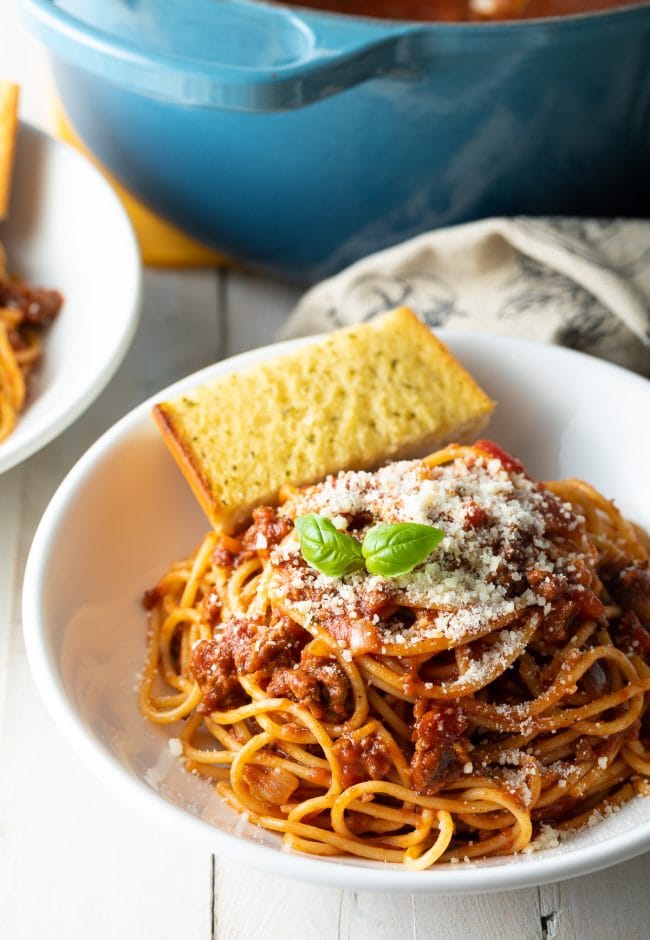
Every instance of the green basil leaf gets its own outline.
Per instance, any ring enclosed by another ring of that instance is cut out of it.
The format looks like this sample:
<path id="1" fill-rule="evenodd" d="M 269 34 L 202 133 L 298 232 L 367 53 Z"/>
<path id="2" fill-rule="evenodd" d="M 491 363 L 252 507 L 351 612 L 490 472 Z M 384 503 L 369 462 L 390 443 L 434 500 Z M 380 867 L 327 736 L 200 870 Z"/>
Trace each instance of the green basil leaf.
<path id="1" fill-rule="evenodd" d="M 310 513 L 295 520 L 295 525 L 298 532 L 302 556 L 309 565 L 329 576 L 340 577 L 362 568 L 364 564 L 361 549 L 361 543 L 351 536 L 337 530 L 331 521 L 314 513 Z"/>
<path id="2" fill-rule="evenodd" d="M 367 531 L 362 544 L 362 553 L 366 563 L 366 568 L 370 573 L 387 577 L 395 577 L 409 572 L 417 565 L 426 559 L 444 537 L 444 532 L 436 527 L 417 523 L 401 523 L 395 524 L 379 523 Z"/>

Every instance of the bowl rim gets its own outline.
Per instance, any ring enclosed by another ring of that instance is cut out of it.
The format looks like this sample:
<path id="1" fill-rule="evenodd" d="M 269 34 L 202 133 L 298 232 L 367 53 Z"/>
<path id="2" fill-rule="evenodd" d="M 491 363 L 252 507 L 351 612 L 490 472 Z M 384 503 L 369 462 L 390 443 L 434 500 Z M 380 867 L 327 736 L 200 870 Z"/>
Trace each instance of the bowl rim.
<path id="1" fill-rule="evenodd" d="M 120 218 L 123 229 L 121 239 L 130 259 L 130 279 L 133 288 L 130 296 L 125 297 L 125 314 L 123 318 L 123 328 L 116 341 L 105 357 L 102 366 L 86 384 L 82 392 L 62 410 L 57 409 L 54 419 L 28 437 L 20 444 L 11 447 L 12 435 L 0 444 L 0 476 L 46 446 L 72 424 L 94 401 L 106 386 L 121 364 L 131 344 L 139 322 L 142 297 L 142 267 L 139 247 L 133 227 L 128 215 L 117 195 L 101 172 L 85 157 L 67 142 L 58 139 L 29 123 L 21 120 L 19 134 L 29 140 L 37 140 L 44 144 L 46 149 L 60 148 L 73 163 L 83 167 L 84 173 L 89 173 L 94 182 L 111 200 L 116 216 Z M 47 337 L 45 337 L 44 353 L 47 357 Z M 61 316 L 65 317 L 65 297 Z M 42 388 L 41 396 L 47 394 L 47 388 Z M 9 446 L 2 448 L 9 441 Z"/>
<path id="2" fill-rule="evenodd" d="M 223 831 L 168 801 L 112 757 L 91 732 L 86 729 L 66 693 L 58 671 L 51 666 L 41 596 L 48 568 L 48 559 L 81 483 L 125 435 L 144 424 L 152 406 L 163 397 L 172 397 L 223 372 L 234 371 L 272 355 L 285 353 L 317 339 L 316 335 L 271 344 L 222 360 L 181 379 L 136 406 L 105 432 L 77 461 L 54 493 L 40 521 L 30 549 L 23 582 L 22 605 L 23 632 L 29 664 L 41 698 L 62 735 L 88 768 L 132 805 L 203 848 L 249 866 L 300 881 L 327 886 L 360 890 L 455 895 L 511 890 L 538 885 L 591 873 L 637 856 L 650 848 L 650 819 L 628 831 L 607 838 L 595 845 L 583 846 L 549 857 L 528 856 L 525 864 L 515 865 L 509 858 L 478 867 L 461 864 L 411 873 L 395 866 L 367 867 L 337 858 L 334 862 L 271 847 Z M 549 344 L 488 333 L 439 329 L 435 333 L 452 347 L 471 336 L 503 353 L 522 351 L 534 356 L 557 356 L 568 366 L 580 360 L 584 368 L 598 370 L 629 383 L 631 387 L 650 396 L 650 384 L 640 376 L 621 367 L 580 352 Z"/>

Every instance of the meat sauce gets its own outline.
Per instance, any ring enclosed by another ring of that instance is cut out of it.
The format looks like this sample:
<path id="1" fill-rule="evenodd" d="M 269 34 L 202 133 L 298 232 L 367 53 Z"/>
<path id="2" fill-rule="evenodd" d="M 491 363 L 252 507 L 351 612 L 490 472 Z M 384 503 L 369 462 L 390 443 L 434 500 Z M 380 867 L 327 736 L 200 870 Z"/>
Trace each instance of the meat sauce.
<path id="1" fill-rule="evenodd" d="M 450 22 L 475 21 L 482 22 L 552 17 L 573 14 L 584 14 L 636 5 L 634 0 L 527 0 L 449 0 L 301 0 L 296 6 L 310 7 L 345 14 L 404 20 Z"/>
<path id="2" fill-rule="evenodd" d="M 391 762 L 384 744 L 376 735 L 370 734 L 357 741 L 346 735 L 341 736 L 336 742 L 333 749 L 338 758 L 341 770 L 341 781 L 343 788 L 371 779 L 376 780 L 383 779 L 391 768 Z"/>
<path id="3" fill-rule="evenodd" d="M 63 303 L 63 297 L 60 291 L 31 286 L 19 280 L 8 279 L 4 280 L 0 279 L 0 308 L 18 309 L 22 315 L 25 325 L 42 327 L 49 325 L 59 312 Z"/>
<path id="4" fill-rule="evenodd" d="M 264 557 L 276 546 L 280 543 L 293 527 L 293 523 L 285 516 L 279 515 L 274 508 L 267 506 L 261 506 L 253 510 L 252 516 L 253 522 L 246 530 L 240 539 L 227 536 L 222 537 L 213 554 L 213 561 L 220 568 L 235 569 L 246 560 L 259 554 Z"/>
<path id="5" fill-rule="evenodd" d="M 353 692 L 346 673 L 335 657 L 317 654 L 311 635 L 292 619 L 278 615 L 271 623 L 241 616 L 224 621 L 216 639 L 200 642 L 193 652 L 192 671 L 203 693 L 200 709 L 204 712 L 233 707 L 248 700 L 237 676 L 252 675 L 270 697 L 288 698 L 307 708 L 315 718 L 333 725 L 344 723 L 353 713 Z M 421 794 L 435 795 L 451 781 L 473 771 L 475 747 L 470 740 L 470 723 L 459 704 L 419 699 L 414 704 L 410 725 L 412 749 L 407 748 L 414 789 Z M 570 585 L 565 575 L 530 566 L 525 573 L 529 586 L 554 609 L 546 617 L 544 633 L 531 642 L 531 650 L 546 657 L 569 640 L 569 627 L 575 616 L 601 622 L 605 608 L 588 583 Z M 645 560 L 604 568 L 602 578 L 613 602 L 621 608 L 610 627 L 618 646 L 632 653 L 646 654 L 650 649 L 650 568 Z M 391 772 L 392 761 L 382 737 L 370 733 L 360 740 L 343 733 L 333 745 L 341 771 L 343 788 L 367 780 L 382 780 Z M 253 524 L 239 540 L 234 539 L 220 560 L 233 568 L 262 545 L 265 552 L 280 543 L 292 527 L 291 521 L 265 506 L 255 511 Z M 298 786 L 298 780 L 289 774 L 271 776 L 266 771 L 252 768 L 246 782 L 260 795 L 272 790 L 280 802 L 286 801 Z M 609 690 L 608 674 L 597 663 L 581 679 L 582 689 L 591 696 L 601 696 Z M 519 701 L 525 692 L 514 673 L 507 673 L 494 684 L 500 701 Z M 546 508 L 545 525 L 555 534 L 568 539 L 572 534 L 571 525 L 551 500 Z M 373 628 L 372 615 L 377 611 L 387 614 L 386 596 L 381 592 L 366 598 L 356 613 Z M 479 447 L 517 473 L 525 472 L 520 463 L 489 441 L 481 441 Z M 492 521 L 481 507 L 471 499 L 467 505 L 466 527 L 479 529 Z M 611 737 L 611 748 L 595 755 L 612 759 L 623 741 Z M 152 607 L 159 599 L 156 590 L 144 596 L 145 607 Z M 335 637 L 337 625 L 333 618 L 326 627 Z M 554 678 L 550 673 L 541 684 L 546 685 Z M 356 520 L 360 528 L 368 521 Z M 585 751 L 584 759 L 595 757 Z M 292 564 L 286 558 L 280 565 Z M 557 630 L 553 622 L 557 612 Z"/>
<path id="6" fill-rule="evenodd" d="M 220 634 L 213 639 L 200 642 L 192 654 L 192 672 L 203 693 L 200 709 L 205 713 L 235 706 L 246 700 L 237 675 L 251 675 L 264 687 L 269 696 L 287 698 L 306 707 L 315 718 L 331 723 L 344 722 L 351 713 L 353 705 L 351 687 L 345 673 L 334 657 L 313 655 L 305 647 L 312 637 L 291 619 L 281 618 L 270 626 L 245 617 L 227 621 Z"/>
<path id="7" fill-rule="evenodd" d="M 307 707 L 315 718 L 331 723 L 344 722 L 351 712 L 351 691 L 349 681 L 336 659 L 330 657 L 314 656 L 303 650 L 300 663 L 290 668 L 280 668 L 275 671 L 266 691 L 269 696 L 289 698 Z"/>
<path id="8" fill-rule="evenodd" d="M 449 702 L 431 702 L 421 698 L 414 705 L 413 741 L 415 748 L 411 763 L 413 786 L 417 792 L 427 795 L 435 795 L 450 780 L 458 777 L 465 765 L 471 763 L 469 755 L 470 747 L 468 740 L 464 736 L 469 724 L 459 707 Z"/>
<path id="9" fill-rule="evenodd" d="M 385 613 L 388 601 L 386 585 L 381 585 L 348 600 L 344 612 L 340 614 L 322 609 L 319 614 L 319 623 L 330 635 L 356 651 L 380 651 L 381 643 L 375 623 L 376 617 Z M 320 589 L 305 583 L 294 584 L 291 573 L 300 571 L 305 567 L 301 557 L 290 556 L 276 560 L 275 567 L 282 577 L 286 587 L 286 596 L 289 601 L 298 602 L 306 600 L 318 604 L 321 598 Z"/>
<path id="10" fill-rule="evenodd" d="M 233 707 L 246 699 L 236 674 L 253 675 L 261 682 L 271 679 L 275 670 L 289 667 L 296 662 L 302 649 L 310 638 L 309 634 L 290 619 L 283 618 L 270 625 L 246 618 L 238 618 L 227 622 L 219 636 L 211 640 L 201 641 L 194 650 L 192 658 L 192 672 L 203 693 L 201 710 L 208 713 L 218 709 Z"/>
<path id="11" fill-rule="evenodd" d="M 616 644 L 631 654 L 636 653 L 643 655 L 650 653 L 650 567 L 647 561 L 632 563 L 623 567 L 607 569 L 602 572 L 603 580 L 614 601 L 622 608 L 621 617 L 612 624 L 612 631 Z"/>

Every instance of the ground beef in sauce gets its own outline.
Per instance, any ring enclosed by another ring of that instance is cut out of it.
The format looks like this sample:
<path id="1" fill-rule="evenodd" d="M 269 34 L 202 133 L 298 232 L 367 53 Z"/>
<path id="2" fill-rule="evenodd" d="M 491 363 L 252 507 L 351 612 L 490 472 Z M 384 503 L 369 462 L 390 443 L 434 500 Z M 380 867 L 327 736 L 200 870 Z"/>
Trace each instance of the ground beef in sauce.
<path id="1" fill-rule="evenodd" d="M 601 573 L 603 580 L 614 599 L 624 610 L 633 612 L 644 627 L 650 627 L 650 563 L 646 561 L 632 563 L 617 570 L 606 571 Z"/>
<path id="2" fill-rule="evenodd" d="M 37 326 L 44 326 L 49 324 L 58 314 L 63 303 L 63 296 L 59 291 L 37 287 L 33 287 L 17 280 L 0 280 L 0 308 L 10 308 L 19 309 L 26 324 Z"/>
<path id="3" fill-rule="evenodd" d="M 465 530 L 476 528 L 481 528 L 487 526 L 491 521 L 489 514 L 485 510 L 473 500 L 469 500 L 467 504 L 465 521 L 463 526 Z"/>
<path id="4" fill-rule="evenodd" d="M 293 528 L 293 521 L 286 516 L 279 515 L 273 507 L 262 506 L 252 510 L 253 523 L 246 531 L 242 539 L 243 549 L 270 550 L 282 542 Z"/>
<path id="5" fill-rule="evenodd" d="M 161 601 L 161 596 L 157 586 L 151 589 L 145 590 L 142 597 L 142 605 L 145 610 L 150 611 L 154 609 Z"/>
<path id="6" fill-rule="evenodd" d="M 358 742 L 346 735 L 341 736 L 335 743 L 333 749 L 340 763 L 342 778 L 342 785 L 344 789 L 355 784 L 368 780 L 379 780 L 384 778 L 388 773 L 392 765 L 384 742 L 374 734 L 368 734 Z"/>
<path id="7" fill-rule="evenodd" d="M 243 703 L 245 696 L 237 678 L 231 646 L 226 642 L 222 643 L 216 640 L 205 640 L 198 644 L 192 654 L 192 672 L 201 689 L 203 696 L 198 709 L 206 714 L 215 710 L 233 707 Z"/>
<path id="8" fill-rule="evenodd" d="M 252 511 L 253 522 L 237 539 L 226 535 L 215 546 L 212 557 L 213 562 L 218 568 L 235 569 L 245 561 L 260 554 L 264 557 L 286 537 L 293 528 L 293 523 L 289 517 L 279 515 L 273 507 L 261 506 Z"/>
<path id="9" fill-rule="evenodd" d="M 270 697 L 286 697 L 307 707 L 314 717 L 332 723 L 342 722 L 348 717 L 352 709 L 352 695 L 350 685 L 346 675 L 335 658 L 315 656 L 303 651 L 298 668 L 280 668 L 275 671 L 266 691 Z"/>
<path id="10" fill-rule="evenodd" d="M 203 692 L 203 697 L 200 708 L 205 712 L 231 706 L 242 699 L 241 689 L 236 674 L 254 674 L 262 682 L 271 677 L 275 669 L 291 666 L 298 661 L 302 649 L 310 637 L 305 630 L 289 618 L 281 618 L 270 625 L 244 617 L 232 619 L 226 622 L 220 635 L 211 640 L 202 641 L 195 648 L 192 658 L 192 672 Z"/>
<path id="11" fill-rule="evenodd" d="M 547 601 L 555 602 L 566 596 L 568 589 L 568 582 L 566 576 L 562 574 L 555 574 L 544 569 L 534 568 L 529 568 L 526 575 L 529 586 L 540 596 Z"/>
<path id="12" fill-rule="evenodd" d="M 573 625 L 575 618 L 597 620 L 603 616 L 604 605 L 591 588 L 585 588 L 581 585 L 570 585 L 565 575 L 553 573 L 540 568 L 529 568 L 526 574 L 528 585 L 541 599 L 552 605 L 552 609 L 545 614 L 542 630 L 538 631 L 530 644 L 530 648 L 545 655 L 553 655 L 558 646 L 566 644 L 573 633 Z"/>
<path id="13" fill-rule="evenodd" d="M 426 795 L 434 795 L 442 789 L 447 782 L 459 776 L 465 764 L 470 761 L 469 751 L 471 747 L 464 735 L 469 723 L 457 705 L 450 702 L 431 702 L 425 699 L 418 699 L 414 706 L 413 742 L 415 749 L 411 762 L 412 777 L 414 789 L 419 793 Z"/>
<path id="14" fill-rule="evenodd" d="M 213 628 L 219 621 L 221 616 L 222 606 L 221 599 L 216 591 L 212 591 L 204 596 L 201 605 L 201 615 L 202 619 L 208 622 Z"/>
<path id="15" fill-rule="evenodd" d="M 650 633 L 642 623 L 637 615 L 632 611 L 626 611 L 618 621 L 610 627 L 611 633 L 616 645 L 628 654 L 636 653 L 642 656 L 650 655 Z"/>

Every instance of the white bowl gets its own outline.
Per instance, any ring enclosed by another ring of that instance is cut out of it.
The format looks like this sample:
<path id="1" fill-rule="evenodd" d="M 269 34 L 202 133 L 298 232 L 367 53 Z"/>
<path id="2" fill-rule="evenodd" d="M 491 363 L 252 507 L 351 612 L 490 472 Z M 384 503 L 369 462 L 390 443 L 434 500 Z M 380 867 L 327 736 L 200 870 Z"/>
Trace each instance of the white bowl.
<path id="1" fill-rule="evenodd" d="M 279 850 L 278 836 L 253 828 L 228 808 L 205 780 L 186 774 L 166 744 L 171 731 L 146 723 L 137 709 L 136 686 L 144 655 L 145 617 L 139 599 L 171 562 L 196 547 L 208 525 L 153 424 L 148 401 L 134 410 L 104 435 L 73 468 L 53 498 L 36 533 L 26 569 L 23 604 L 24 632 L 33 675 L 49 710 L 70 743 L 105 782 L 152 814 L 152 823 L 169 824 L 216 853 L 301 880 L 348 888 L 452 894 L 515 888 L 583 874 L 650 849 L 650 799 L 637 798 L 612 817 L 554 849 L 508 859 L 469 863 L 412 873 L 395 866 L 355 860 L 326 860 Z M 650 439 L 640 431 L 650 411 L 650 383 L 615 366 L 563 349 L 499 337 L 439 332 L 499 406 L 488 433 L 519 456 L 538 479 L 575 475 L 586 478 L 616 500 L 624 512 L 646 526 L 650 525 L 647 469 L 650 464 Z M 300 340 L 244 354 L 199 372 L 155 396 L 158 401 L 225 372 L 235 370 L 305 342 Z"/>
<path id="2" fill-rule="evenodd" d="M 0 237 L 8 256 L 8 268 L 34 285 L 59 289 L 64 296 L 64 306 L 55 321 L 43 334 L 43 357 L 30 382 L 28 401 L 11 434 L 0 445 L 0 473 L 7 470 L 47 444 L 87 408 L 111 378 L 126 353 L 137 324 L 140 296 L 140 256 L 131 225 L 117 197 L 99 172 L 74 149 L 23 123 L 19 130 L 9 218 L 0 225 Z"/>

